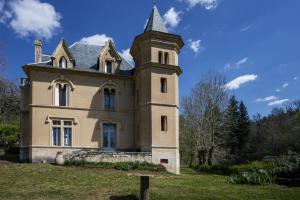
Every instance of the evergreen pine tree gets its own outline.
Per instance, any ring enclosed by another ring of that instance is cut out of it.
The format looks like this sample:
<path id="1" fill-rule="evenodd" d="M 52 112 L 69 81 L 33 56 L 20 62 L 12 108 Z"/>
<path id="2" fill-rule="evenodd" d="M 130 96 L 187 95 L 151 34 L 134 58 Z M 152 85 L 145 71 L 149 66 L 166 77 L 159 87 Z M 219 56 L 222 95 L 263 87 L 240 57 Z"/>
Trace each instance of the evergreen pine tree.
<path id="1" fill-rule="evenodd" d="M 224 123 L 225 143 L 224 145 L 227 150 L 228 155 L 229 159 L 230 159 L 234 158 L 237 150 L 237 143 L 238 145 L 237 137 L 236 137 L 238 129 L 239 110 L 238 102 L 235 97 L 236 96 L 232 96 L 229 100 L 229 103 L 226 111 Z"/>
<path id="2" fill-rule="evenodd" d="M 248 113 L 247 108 L 243 102 L 242 100 L 239 105 L 239 112 L 238 123 L 237 136 L 236 134 L 237 140 L 237 152 L 238 160 L 241 161 L 246 145 L 247 144 L 251 129 L 251 122 Z"/>

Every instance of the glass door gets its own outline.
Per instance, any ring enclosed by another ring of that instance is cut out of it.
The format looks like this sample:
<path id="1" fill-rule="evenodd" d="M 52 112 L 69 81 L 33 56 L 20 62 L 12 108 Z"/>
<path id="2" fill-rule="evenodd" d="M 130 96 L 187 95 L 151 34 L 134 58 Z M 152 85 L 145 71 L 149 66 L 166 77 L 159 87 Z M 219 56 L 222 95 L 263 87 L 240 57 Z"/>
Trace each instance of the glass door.
<path id="1" fill-rule="evenodd" d="M 116 125 L 114 124 L 103 124 L 103 150 L 106 151 L 115 151 L 116 149 Z"/>

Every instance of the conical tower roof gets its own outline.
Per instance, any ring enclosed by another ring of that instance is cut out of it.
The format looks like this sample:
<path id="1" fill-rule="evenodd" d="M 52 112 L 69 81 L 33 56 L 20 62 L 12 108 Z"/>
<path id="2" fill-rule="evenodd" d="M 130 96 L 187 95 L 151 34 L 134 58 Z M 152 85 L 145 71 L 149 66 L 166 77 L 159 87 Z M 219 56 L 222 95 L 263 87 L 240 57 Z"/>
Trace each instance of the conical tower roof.
<path id="1" fill-rule="evenodd" d="M 161 32 L 168 33 L 168 31 L 159 12 L 156 6 L 157 5 L 154 5 L 150 16 L 148 20 L 147 25 L 144 31 L 144 32 L 155 31 Z"/>

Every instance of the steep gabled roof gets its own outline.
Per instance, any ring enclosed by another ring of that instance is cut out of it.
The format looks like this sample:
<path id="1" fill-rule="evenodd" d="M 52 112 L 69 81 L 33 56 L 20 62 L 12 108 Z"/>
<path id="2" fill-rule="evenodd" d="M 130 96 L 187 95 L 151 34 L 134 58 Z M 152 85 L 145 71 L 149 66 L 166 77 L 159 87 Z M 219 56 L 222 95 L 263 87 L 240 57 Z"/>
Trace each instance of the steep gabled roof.
<path id="1" fill-rule="evenodd" d="M 147 25 L 144 31 L 144 32 L 155 31 L 161 32 L 168 33 L 168 31 L 159 12 L 156 6 L 157 5 L 154 5 L 150 16 L 148 20 Z"/>
<path id="2" fill-rule="evenodd" d="M 53 53 L 52 52 L 52 56 L 54 56 L 61 46 L 62 46 L 62 47 L 71 61 L 72 63 L 74 60 L 74 58 L 71 52 L 70 51 L 69 47 L 68 47 L 66 42 L 63 37 L 60 42 L 57 46 Z"/>

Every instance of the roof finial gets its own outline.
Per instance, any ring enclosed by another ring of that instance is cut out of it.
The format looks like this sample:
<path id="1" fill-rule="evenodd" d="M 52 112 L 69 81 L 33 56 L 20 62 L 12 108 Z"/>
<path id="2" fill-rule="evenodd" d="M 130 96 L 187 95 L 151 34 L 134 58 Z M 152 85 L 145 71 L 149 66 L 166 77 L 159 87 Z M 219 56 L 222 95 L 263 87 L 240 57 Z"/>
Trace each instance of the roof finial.
<path id="1" fill-rule="evenodd" d="M 156 0 L 153 0 L 153 7 L 156 6 Z"/>

